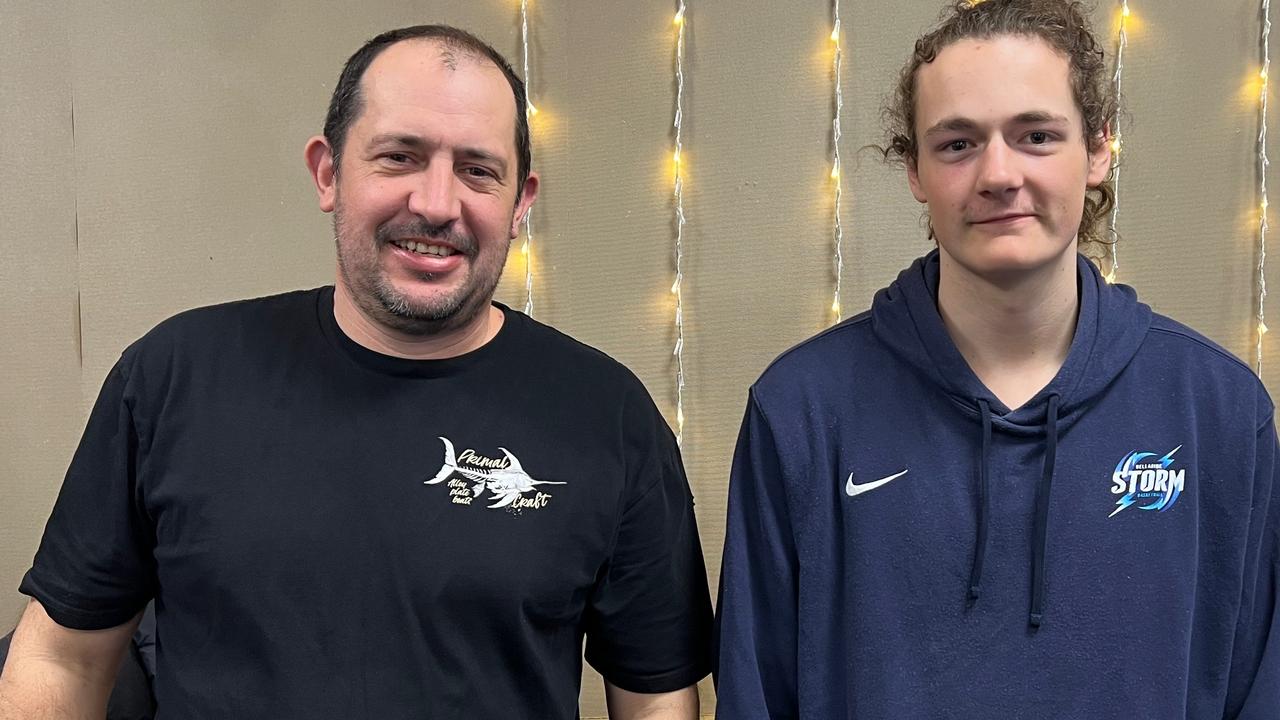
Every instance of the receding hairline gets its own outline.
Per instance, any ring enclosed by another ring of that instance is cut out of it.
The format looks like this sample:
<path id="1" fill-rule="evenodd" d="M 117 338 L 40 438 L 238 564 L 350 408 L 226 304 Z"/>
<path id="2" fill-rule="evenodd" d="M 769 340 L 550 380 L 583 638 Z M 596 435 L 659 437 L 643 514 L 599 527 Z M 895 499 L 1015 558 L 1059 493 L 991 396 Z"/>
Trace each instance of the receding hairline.
<path id="1" fill-rule="evenodd" d="M 396 41 L 386 46 L 371 60 L 360 77 L 357 86 L 356 107 L 357 111 L 353 120 L 358 120 L 367 108 L 367 83 L 372 73 L 379 69 L 378 65 L 380 61 L 384 61 L 387 55 L 399 46 L 412 44 L 435 47 L 438 51 L 437 59 L 452 73 L 457 71 L 460 58 L 477 68 L 484 70 L 491 70 L 506 83 L 505 73 L 502 68 L 483 52 L 475 49 L 456 39 L 445 37 L 413 37 Z M 518 104 L 513 91 L 506 95 L 512 99 L 514 105 Z"/>
<path id="2" fill-rule="evenodd" d="M 366 113 L 365 100 L 366 78 L 369 68 L 389 48 L 407 40 L 416 39 L 436 41 L 449 58 L 484 56 L 495 66 L 508 85 L 513 98 L 515 127 L 514 131 L 518 173 L 518 193 L 531 173 L 530 134 L 525 86 L 504 56 L 480 38 L 462 29 L 447 25 L 437 24 L 411 26 L 383 32 L 362 45 L 344 64 L 331 96 L 324 124 L 324 136 L 330 145 L 336 172 L 339 167 L 349 128 Z M 483 74 L 484 63 L 476 62 L 477 72 Z M 424 59 L 419 63 L 425 67 L 431 61 Z"/>
<path id="3" fill-rule="evenodd" d="M 371 60 L 362 77 L 361 81 L 381 58 L 394 48 L 404 45 L 422 45 L 433 46 L 439 50 L 439 59 L 450 71 L 456 71 L 459 59 L 465 59 L 477 65 L 488 65 L 501 74 L 504 70 L 484 52 L 459 39 L 447 36 L 433 37 L 432 36 L 404 38 L 388 44 Z"/>

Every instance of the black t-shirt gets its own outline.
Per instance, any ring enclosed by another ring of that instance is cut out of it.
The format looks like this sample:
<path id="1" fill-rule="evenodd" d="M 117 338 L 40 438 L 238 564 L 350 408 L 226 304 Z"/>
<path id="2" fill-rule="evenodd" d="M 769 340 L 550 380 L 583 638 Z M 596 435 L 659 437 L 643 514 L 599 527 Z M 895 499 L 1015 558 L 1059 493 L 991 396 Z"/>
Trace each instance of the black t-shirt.
<path id="1" fill-rule="evenodd" d="M 499 335 L 475 352 L 442 361 L 411 361 L 373 353 L 345 337 L 333 319 L 331 287 L 189 311 L 165 322 L 126 350 L 104 384 L 21 592 L 37 598 L 57 623 L 82 630 L 119 625 L 156 598 L 159 710 L 166 718 L 575 718 L 584 634 L 587 660 L 613 684 L 635 692 L 665 692 L 691 685 L 709 672 L 710 603 L 691 499 L 674 438 L 640 382 L 613 359 L 507 308 Z"/>

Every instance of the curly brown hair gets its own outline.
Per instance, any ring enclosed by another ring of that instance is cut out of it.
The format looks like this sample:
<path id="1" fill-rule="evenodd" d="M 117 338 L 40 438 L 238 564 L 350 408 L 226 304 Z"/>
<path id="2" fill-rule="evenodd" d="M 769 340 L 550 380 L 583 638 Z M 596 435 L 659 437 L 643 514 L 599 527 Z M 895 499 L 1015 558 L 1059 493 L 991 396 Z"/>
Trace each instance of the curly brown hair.
<path id="1" fill-rule="evenodd" d="M 960 40 L 1011 35 L 1039 38 L 1067 58 L 1073 99 L 1083 118 L 1084 136 L 1090 144 L 1089 153 L 1101 149 L 1117 114 L 1118 102 L 1108 78 L 1104 52 L 1090 28 L 1087 9 L 1082 2 L 1071 0 L 956 0 L 942 12 L 942 24 L 917 40 L 911 58 L 901 72 L 896 89 L 884 112 L 888 139 L 887 146 L 880 149 L 886 160 L 915 163 L 918 150 L 915 123 L 917 70 L 924 64 L 932 62 L 944 48 Z M 1115 204 L 1113 169 L 1099 186 L 1087 190 L 1078 235 L 1081 244 L 1112 242 L 1105 235 L 1102 221 Z M 930 223 L 929 238 L 934 239 L 933 227 Z"/>

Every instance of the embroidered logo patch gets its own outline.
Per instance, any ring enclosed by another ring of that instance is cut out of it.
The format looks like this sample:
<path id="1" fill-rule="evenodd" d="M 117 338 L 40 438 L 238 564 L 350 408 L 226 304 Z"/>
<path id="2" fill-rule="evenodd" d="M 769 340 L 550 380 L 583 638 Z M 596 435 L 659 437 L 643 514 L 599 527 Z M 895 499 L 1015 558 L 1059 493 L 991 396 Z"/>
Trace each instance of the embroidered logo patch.
<path id="1" fill-rule="evenodd" d="M 458 456 L 451 441 L 441 435 L 445 453 L 443 465 L 433 478 L 426 480 L 423 484 L 434 485 L 448 481 L 449 497 L 453 504 L 470 505 L 486 491 L 491 493 L 486 500 L 493 501 L 487 508 L 506 508 L 516 512 L 526 509 L 540 509 L 546 506 L 552 497 L 550 493 L 537 490 L 537 486 L 566 484 L 561 482 L 535 480 L 523 469 L 517 457 L 504 447 L 497 448 L 504 457 L 497 458 L 480 455 L 469 448 Z"/>
<path id="2" fill-rule="evenodd" d="M 1120 461 L 1112 475 L 1112 494 L 1121 496 L 1116 502 L 1116 507 L 1108 517 L 1112 517 L 1128 507 L 1143 501 L 1149 501 L 1136 507 L 1140 510 L 1164 512 L 1172 507 L 1185 488 L 1185 469 L 1172 469 L 1173 456 L 1180 449 L 1180 445 L 1161 457 L 1154 452 L 1131 452 Z"/>

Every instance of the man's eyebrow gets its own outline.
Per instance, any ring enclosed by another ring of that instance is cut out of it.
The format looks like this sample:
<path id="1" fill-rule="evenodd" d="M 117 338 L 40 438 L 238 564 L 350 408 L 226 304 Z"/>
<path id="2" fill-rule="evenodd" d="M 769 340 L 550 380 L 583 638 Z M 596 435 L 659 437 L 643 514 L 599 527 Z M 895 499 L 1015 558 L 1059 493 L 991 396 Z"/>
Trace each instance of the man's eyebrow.
<path id="1" fill-rule="evenodd" d="M 1051 113 L 1047 111 L 1028 111 L 1015 116 L 1012 123 L 1021 125 L 1030 124 L 1049 124 L 1054 123 L 1065 124 L 1070 122 L 1068 118 L 1064 116 Z"/>
<path id="2" fill-rule="evenodd" d="M 389 133 L 384 133 L 372 137 L 369 144 L 370 148 L 395 147 L 404 147 L 415 150 L 423 150 L 429 147 L 430 143 L 424 138 L 416 135 Z M 464 146 L 455 150 L 455 156 L 463 159 L 483 162 L 495 165 L 501 174 L 505 174 L 507 167 L 507 161 L 499 155 L 479 147 Z"/>
<path id="3" fill-rule="evenodd" d="M 932 126 L 924 133 L 924 137 L 929 137 L 939 134 L 956 131 L 971 131 L 977 129 L 978 125 L 975 121 L 965 118 L 957 116 L 945 118 Z"/>
<path id="4" fill-rule="evenodd" d="M 384 133 L 375 136 L 369 140 L 369 147 L 398 146 L 408 147 L 414 149 L 421 149 L 426 147 L 427 143 L 424 138 L 418 136 L 412 135 L 392 133 Z"/>

